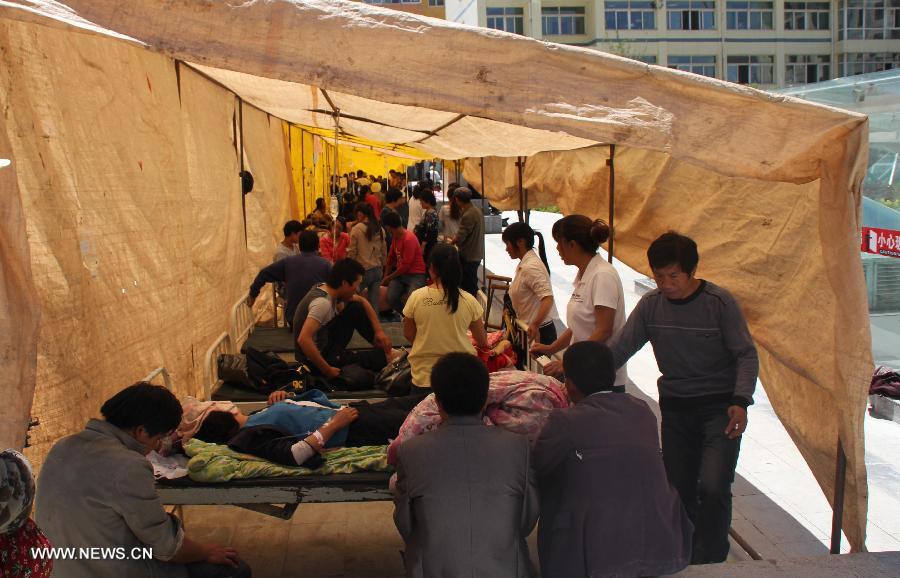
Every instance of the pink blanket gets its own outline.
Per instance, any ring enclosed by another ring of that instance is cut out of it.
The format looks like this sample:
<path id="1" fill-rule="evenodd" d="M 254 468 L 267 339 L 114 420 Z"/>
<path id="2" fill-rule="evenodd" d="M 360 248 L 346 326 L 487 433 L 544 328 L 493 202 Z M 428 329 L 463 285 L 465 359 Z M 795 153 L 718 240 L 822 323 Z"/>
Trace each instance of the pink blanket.
<path id="1" fill-rule="evenodd" d="M 568 407 L 569 401 L 565 387 L 554 378 L 534 373 L 514 370 L 491 373 L 487 405 L 484 420 L 487 425 L 495 425 L 515 433 L 527 436 L 532 443 L 538 437 L 551 409 Z M 441 422 L 433 393 L 419 403 L 408 416 L 400 429 L 398 437 L 391 443 L 388 453 L 388 461 L 392 464 L 396 464 L 396 454 L 398 446 L 408 439 L 437 428 Z"/>

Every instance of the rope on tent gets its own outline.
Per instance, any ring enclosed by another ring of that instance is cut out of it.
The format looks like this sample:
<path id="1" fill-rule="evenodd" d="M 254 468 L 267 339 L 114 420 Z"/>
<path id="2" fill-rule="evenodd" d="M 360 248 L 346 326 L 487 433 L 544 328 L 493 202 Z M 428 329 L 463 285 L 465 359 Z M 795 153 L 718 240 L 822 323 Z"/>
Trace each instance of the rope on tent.
<path id="1" fill-rule="evenodd" d="M 244 142 L 243 119 L 243 99 L 236 95 L 238 102 L 239 123 L 238 127 L 239 137 L 239 143 L 235 143 L 238 148 L 240 163 L 240 175 L 242 179 L 241 196 L 242 205 L 243 225 L 245 244 L 245 248 L 248 247 L 248 238 L 246 208 L 246 195 L 249 191 L 244 190 L 243 182 L 245 171 L 245 157 Z"/>

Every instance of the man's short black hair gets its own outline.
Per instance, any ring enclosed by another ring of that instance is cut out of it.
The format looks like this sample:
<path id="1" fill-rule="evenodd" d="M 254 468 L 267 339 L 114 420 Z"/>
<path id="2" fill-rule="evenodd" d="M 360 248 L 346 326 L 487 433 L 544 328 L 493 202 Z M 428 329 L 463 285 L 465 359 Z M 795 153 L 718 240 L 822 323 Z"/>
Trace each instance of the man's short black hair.
<path id="1" fill-rule="evenodd" d="M 570 380 L 581 393 L 586 396 L 599 391 L 608 391 L 612 389 L 615 383 L 616 369 L 612 351 L 604 344 L 594 341 L 588 340 L 575 343 L 568 348 L 563 357 L 563 366 L 566 378 Z"/>
<path id="2" fill-rule="evenodd" d="M 295 233 L 300 232 L 304 229 L 303 224 L 299 221 L 295 220 L 291 220 L 286 222 L 283 228 L 284 237 L 287 237 Z"/>
<path id="3" fill-rule="evenodd" d="M 305 230 L 301 232 L 299 239 L 299 246 L 301 251 L 306 252 L 313 252 L 318 250 L 319 246 L 319 238 L 316 232 L 311 230 Z"/>
<path id="4" fill-rule="evenodd" d="M 386 204 L 395 202 L 401 198 L 403 194 L 399 189 L 389 189 L 385 194 L 385 200 Z"/>
<path id="5" fill-rule="evenodd" d="M 399 215 L 395 212 L 391 212 L 383 217 L 383 222 L 385 227 L 390 228 L 399 228 L 402 223 Z"/>
<path id="6" fill-rule="evenodd" d="M 676 263 L 684 273 L 693 274 L 698 266 L 699 256 L 696 243 L 690 238 L 673 231 L 665 233 L 652 242 L 647 251 L 647 256 L 651 269 L 662 269 Z"/>
<path id="7" fill-rule="evenodd" d="M 356 259 L 346 258 L 337 261 L 330 270 L 326 283 L 331 289 L 336 289 L 341 288 L 343 281 L 351 285 L 363 276 L 365 272 L 364 268 Z"/>
<path id="8" fill-rule="evenodd" d="M 227 411 L 212 411 L 205 418 L 200 428 L 193 437 L 209 443 L 222 444 L 226 444 L 238 433 L 240 426 L 232 413 Z"/>
<path id="9" fill-rule="evenodd" d="M 469 353 L 455 352 L 443 355 L 432 368 L 431 377 L 431 385 L 437 400 L 445 413 L 451 416 L 468 416 L 480 414 L 486 402 L 489 388 L 489 377 L 487 367 L 479 358 Z"/>
<path id="10" fill-rule="evenodd" d="M 148 435 L 153 436 L 172 431 L 179 425 L 182 415 L 182 407 L 176 396 L 164 387 L 145 382 L 138 382 L 122 390 L 103 404 L 100 410 L 106 421 L 123 430 L 130 430 L 140 426 L 144 427 Z"/>

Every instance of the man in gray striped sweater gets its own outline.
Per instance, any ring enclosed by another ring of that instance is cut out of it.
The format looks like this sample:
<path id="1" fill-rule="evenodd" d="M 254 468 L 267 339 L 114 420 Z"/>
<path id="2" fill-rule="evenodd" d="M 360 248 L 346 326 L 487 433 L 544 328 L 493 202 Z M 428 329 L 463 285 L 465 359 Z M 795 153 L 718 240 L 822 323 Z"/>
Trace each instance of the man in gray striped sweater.
<path id="1" fill-rule="evenodd" d="M 729 551 L 728 532 L 731 523 L 732 487 L 741 437 L 747 426 L 747 407 L 751 404 L 758 374 L 757 352 L 738 304 L 728 290 L 694 276 L 699 259 L 696 243 L 689 238 L 670 231 L 655 240 L 647 250 L 648 258 L 658 288 L 644 295 L 620 332 L 608 342 L 619 368 L 649 340 L 662 375 L 658 382 L 662 420 L 661 426 L 663 458 L 669 480 L 677 490 L 694 526 L 692 564 L 723 562 Z"/>

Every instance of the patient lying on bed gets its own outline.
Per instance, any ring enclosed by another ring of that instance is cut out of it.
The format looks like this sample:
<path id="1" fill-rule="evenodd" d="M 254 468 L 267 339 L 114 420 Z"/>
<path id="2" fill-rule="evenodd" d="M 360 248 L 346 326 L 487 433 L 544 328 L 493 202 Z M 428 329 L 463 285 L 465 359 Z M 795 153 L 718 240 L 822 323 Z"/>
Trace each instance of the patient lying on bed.
<path id="1" fill-rule="evenodd" d="M 269 396 L 269 407 L 247 416 L 238 410 L 209 412 L 193 437 L 210 443 L 225 444 L 237 451 L 254 455 L 287 466 L 317 467 L 322 462 L 321 453 L 329 448 L 384 445 L 397 436 L 400 427 L 409 413 L 425 396 L 417 395 L 392 398 L 377 403 L 357 402 L 344 407 L 331 402 L 322 391 L 314 390 L 292 397 L 282 390 Z"/>

